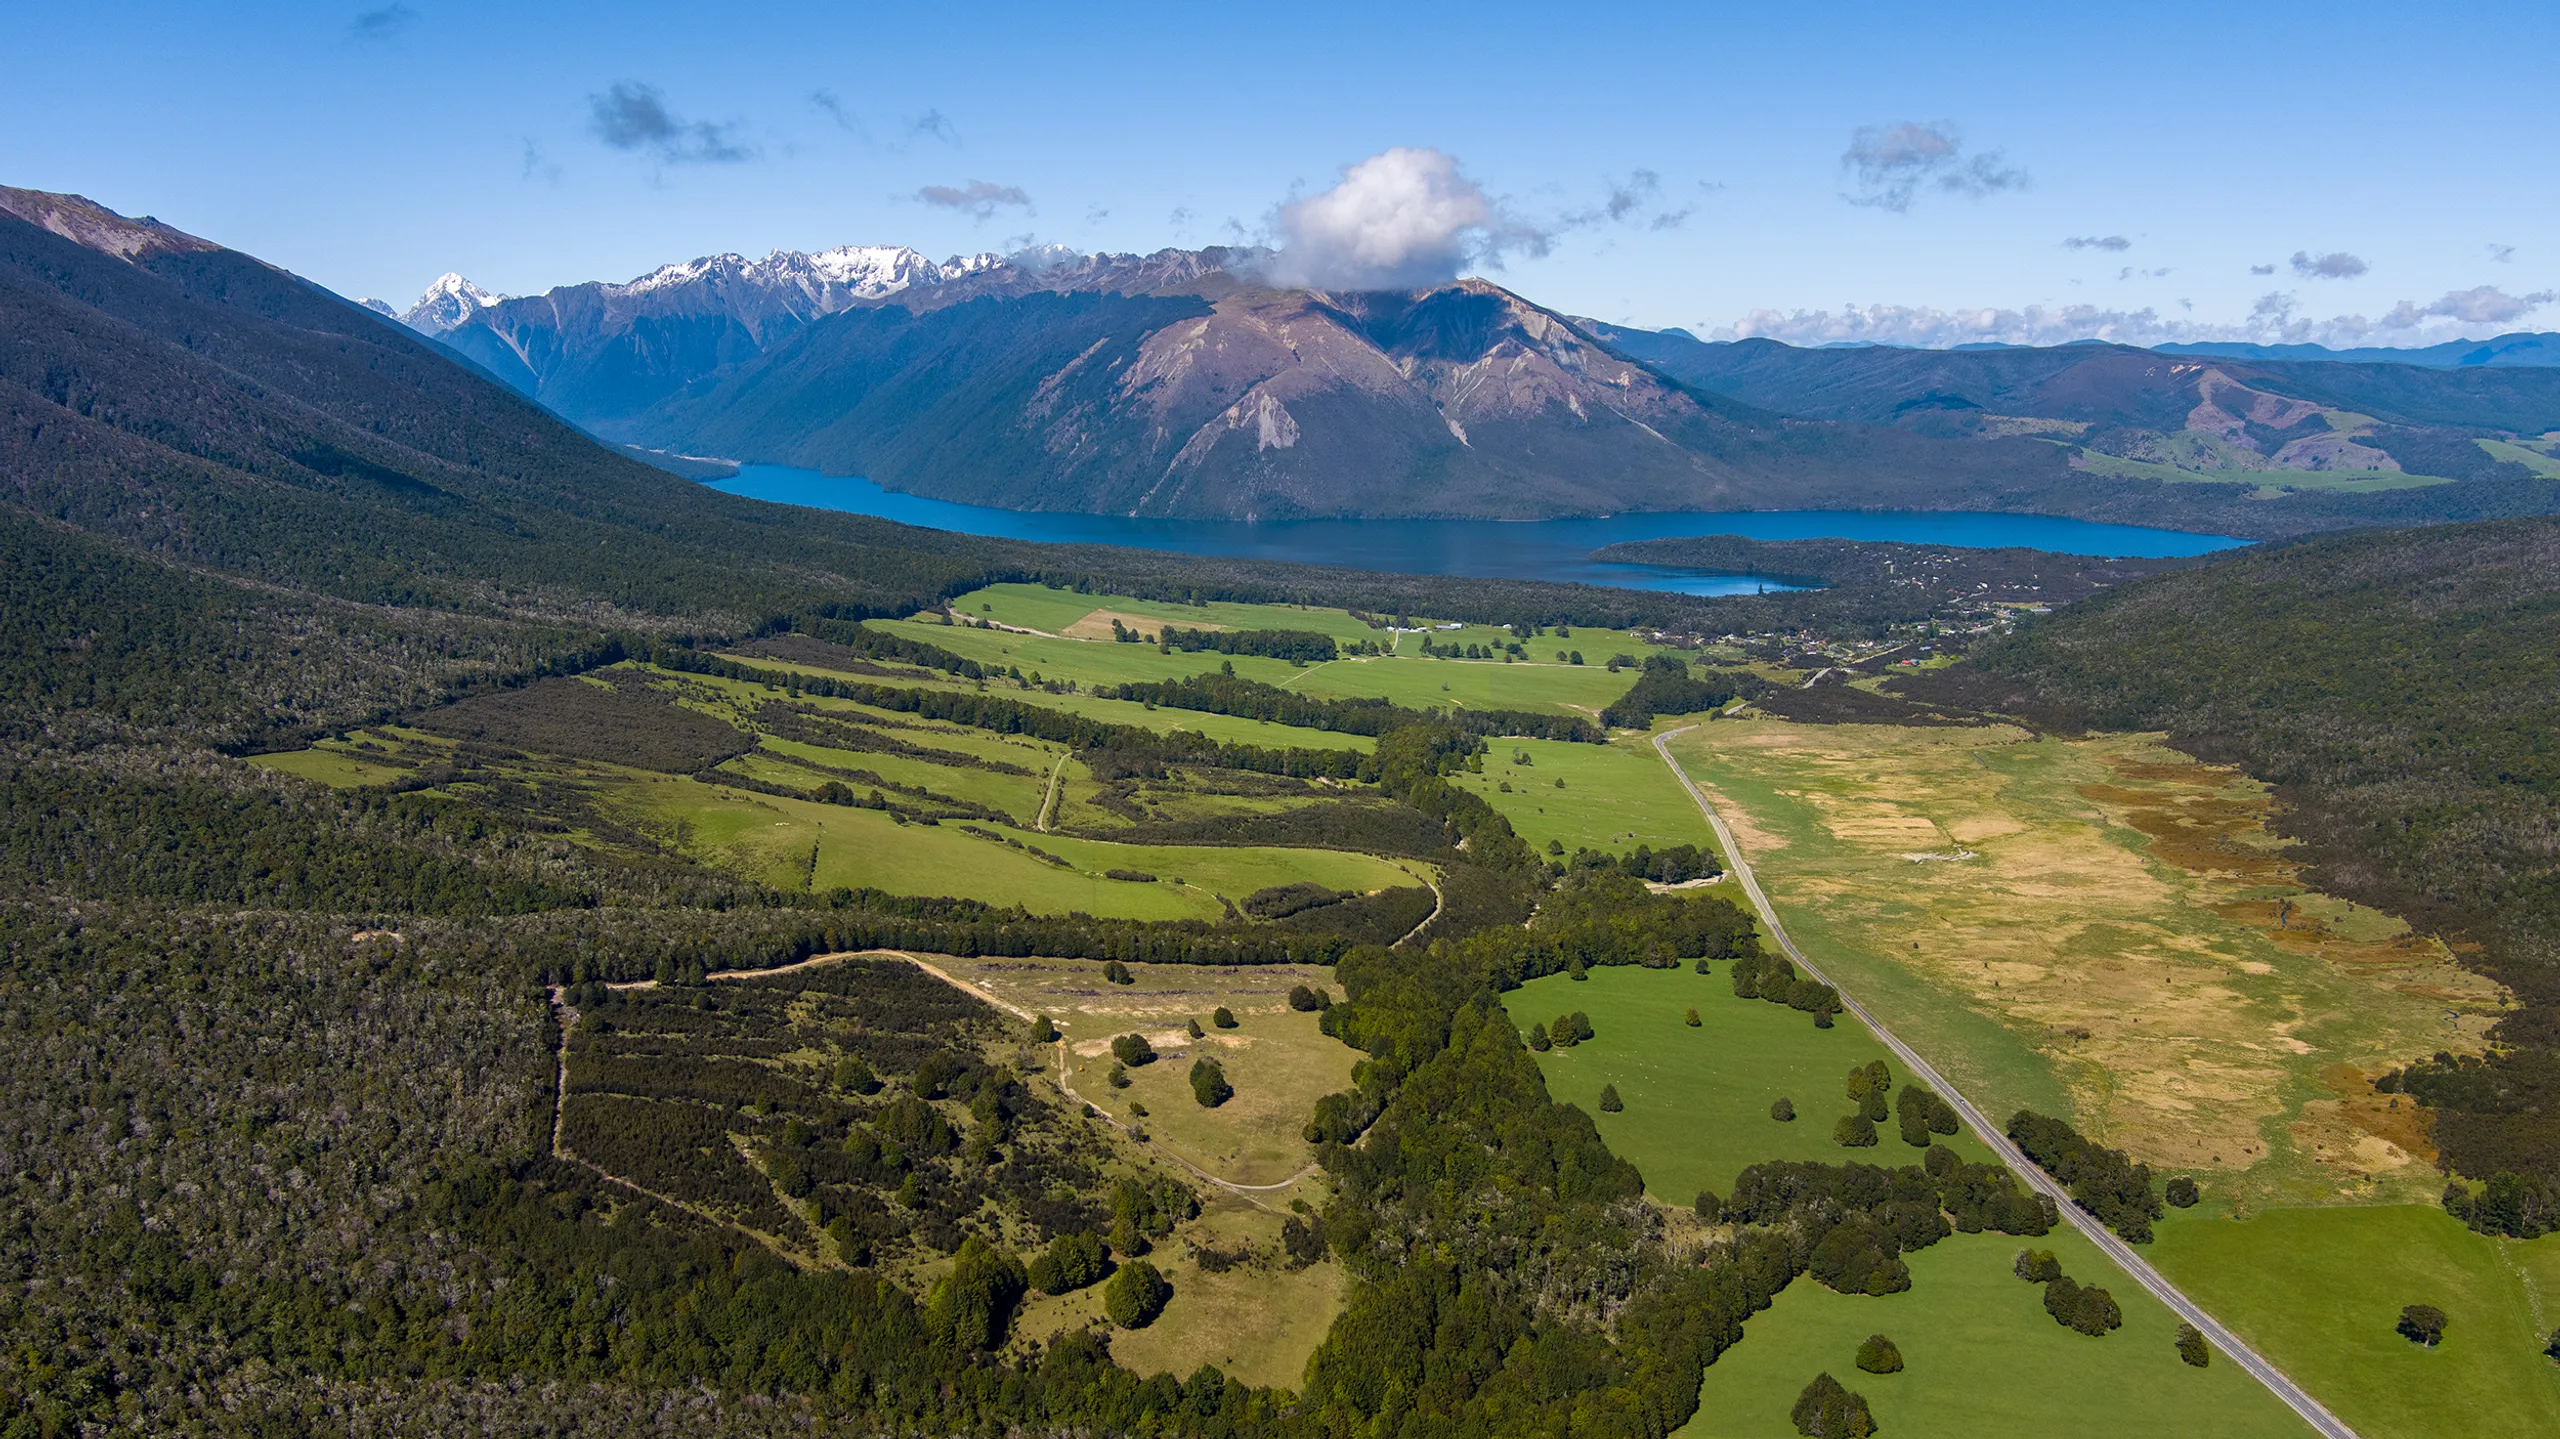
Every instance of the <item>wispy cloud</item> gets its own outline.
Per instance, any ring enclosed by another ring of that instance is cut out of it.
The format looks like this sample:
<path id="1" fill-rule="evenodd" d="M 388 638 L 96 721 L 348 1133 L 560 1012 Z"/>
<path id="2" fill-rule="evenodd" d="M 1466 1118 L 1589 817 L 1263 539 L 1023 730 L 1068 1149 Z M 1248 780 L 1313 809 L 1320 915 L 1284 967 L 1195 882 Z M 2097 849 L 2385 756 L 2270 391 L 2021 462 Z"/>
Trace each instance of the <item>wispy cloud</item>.
<path id="1" fill-rule="evenodd" d="M 2249 273 L 2254 276 L 2270 276 L 2276 273 L 2277 266 L 2271 263 L 2250 266 Z"/>
<path id="2" fill-rule="evenodd" d="M 617 82 L 604 94 L 589 96 L 591 133 L 606 146 L 625 151 L 650 153 L 664 163 L 740 163 L 756 158 L 756 151 L 735 138 L 736 125 L 686 120 L 672 112 L 658 88 L 637 82 Z"/>
<path id="3" fill-rule="evenodd" d="M 829 117 L 839 129 L 863 138 L 868 139 L 868 131 L 857 115 L 850 110 L 831 89 L 822 87 L 810 93 L 808 100 L 811 105 Z"/>
<path id="4" fill-rule="evenodd" d="M 2492 243 L 2487 246 L 2491 259 L 2498 263 L 2511 263 L 2516 250 L 2515 245 Z"/>
<path id="5" fill-rule="evenodd" d="M 908 139 L 934 139 L 956 147 L 960 144 L 960 137 L 954 123 L 937 109 L 929 109 L 920 115 L 910 117 L 903 126 Z"/>
<path id="6" fill-rule="evenodd" d="M 973 179 L 964 186 L 927 185 L 914 192 L 914 198 L 926 204 L 965 213 L 982 222 L 992 217 L 998 210 L 1008 208 L 1030 209 L 1033 201 L 1021 187 Z"/>
<path id="7" fill-rule="evenodd" d="M 1699 327 L 1714 340 L 1765 337 L 1802 345 L 1862 343 L 1938 348 L 1971 343 L 2054 345 L 2093 339 L 2136 345 L 2188 342 L 2312 343 L 2341 348 L 2375 344 L 2415 346 L 2459 338 L 2478 338 L 2492 328 L 2509 325 L 2560 299 L 2560 292 L 2544 291 L 2515 295 L 2485 286 L 2450 292 L 2428 305 L 2405 300 L 2377 320 L 2357 313 L 2320 318 L 2299 313 L 2297 296 L 2279 290 L 2262 296 L 2242 321 L 2214 322 L 2164 315 L 2150 307 L 2129 310 L 2087 305 L 1946 310 L 1922 306 L 1875 305 L 1811 311 L 1755 310 L 1729 325 Z"/>
<path id="8" fill-rule="evenodd" d="M 525 136 L 523 143 L 521 178 L 528 181 L 539 180 L 557 186 L 564 175 L 561 167 L 550 161 L 546 153 L 534 139 Z"/>
<path id="9" fill-rule="evenodd" d="M 382 44 L 395 40 L 413 26 L 419 17 L 417 12 L 396 0 L 392 4 L 360 12 L 350 23 L 348 38 L 358 44 Z"/>
<path id="10" fill-rule="evenodd" d="M 2288 263 L 2295 274 L 2310 278 L 2333 279 L 2353 279 L 2366 274 L 2370 267 L 2362 258 L 2342 251 L 2315 256 L 2306 251 L 2296 251 Z"/>
<path id="11" fill-rule="evenodd" d="M 2064 248 L 2076 251 L 2095 250 L 2111 252 L 2122 252 L 2130 249 L 2132 244 L 2129 238 L 2121 235 L 2081 236 L 2067 237 L 2061 242 Z"/>
<path id="12" fill-rule="evenodd" d="M 1677 229 L 1694 213 L 1692 208 L 1670 210 L 1662 208 L 1662 178 L 1658 172 L 1638 167 L 1623 180 L 1605 176 L 1602 182 L 1602 198 L 1594 204 L 1558 215 L 1551 228 L 1558 231 L 1600 225 L 1641 223 L 1653 231 Z"/>
<path id="13" fill-rule="evenodd" d="M 1904 213 L 1922 193 L 1931 191 L 1979 198 L 2032 183 L 2026 171 L 2007 165 L 2004 151 L 1992 150 L 1967 155 L 1961 133 L 1951 122 L 1906 122 L 1859 127 L 1840 161 L 1855 190 L 1843 197 L 1853 204 Z"/>

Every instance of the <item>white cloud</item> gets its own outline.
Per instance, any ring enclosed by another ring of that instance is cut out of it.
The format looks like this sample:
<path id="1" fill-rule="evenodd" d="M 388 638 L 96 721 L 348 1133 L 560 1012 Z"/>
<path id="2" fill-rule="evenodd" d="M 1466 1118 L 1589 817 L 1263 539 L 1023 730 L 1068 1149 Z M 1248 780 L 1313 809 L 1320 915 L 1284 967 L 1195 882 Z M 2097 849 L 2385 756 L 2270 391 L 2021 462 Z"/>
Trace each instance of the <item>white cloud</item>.
<path id="1" fill-rule="evenodd" d="M 2075 251 L 2094 249 L 2112 252 L 2121 252 L 2129 249 L 2132 243 L 2129 238 L 2121 235 L 2101 236 L 2079 236 L 2069 237 L 2062 241 L 2064 247 Z"/>
<path id="2" fill-rule="evenodd" d="M 1729 325 L 1705 328 L 1709 338 L 1723 340 L 1764 337 L 1799 345 L 1863 343 L 1932 348 L 1978 343 L 2053 345 L 2091 339 L 2134 345 L 2190 342 L 2311 343 L 2340 347 L 2379 343 L 2410 346 L 2485 336 L 2560 298 L 2560 291 L 2512 295 L 2484 286 L 2450 293 L 2426 306 L 2405 300 L 2378 320 L 2351 314 L 2320 319 L 2296 313 L 2296 297 L 2280 290 L 2261 297 L 2244 321 L 2216 323 L 2164 316 L 2154 309 L 2121 310 L 2089 305 L 1944 310 L 1927 306 L 1849 305 L 1837 310 L 1755 310 Z"/>
<path id="3" fill-rule="evenodd" d="M 1032 200 L 1021 187 L 973 179 L 964 186 L 928 185 L 915 192 L 914 198 L 929 205 L 960 211 L 981 222 L 990 218 L 1001 208 L 1031 209 Z"/>
<path id="4" fill-rule="evenodd" d="M 1855 131 L 1840 163 L 1852 176 L 1857 193 L 1845 196 L 1852 204 L 1905 213 L 1924 189 L 1979 198 L 2004 190 L 2022 188 L 2032 182 L 2025 171 L 2005 165 L 2005 152 L 1993 150 L 1966 157 L 1961 133 L 1950 122 L 1903 122 L 1888 126 L 1863 126 Z"/>
<path id="5" fill-rule="evenodd" d="M 1472 265 L 1498 266 L 1506 253 L 1546 254 L 1551 235 L 1512 217 L 1474 181 L 1462 173 L 1455 158 L 1434 148 L 1397 147 L 1343 168 L 1341 180 L 1328 190 L 1282 204 L 1272 221 L 1281 245 L 1268 270 L 1275 283 L 1326 289 L 1394 289 L 1418 287 L 1450 279 Z"/>

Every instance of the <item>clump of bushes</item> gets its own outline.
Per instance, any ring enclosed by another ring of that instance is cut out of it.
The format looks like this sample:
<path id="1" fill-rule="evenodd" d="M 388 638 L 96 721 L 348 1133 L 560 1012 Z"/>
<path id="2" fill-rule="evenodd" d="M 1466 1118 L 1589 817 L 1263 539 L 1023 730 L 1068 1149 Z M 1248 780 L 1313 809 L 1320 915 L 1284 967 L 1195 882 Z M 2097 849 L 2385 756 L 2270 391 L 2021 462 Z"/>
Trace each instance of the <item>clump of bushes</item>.
<path id="1" fill-rule="evenodd" d="M 1875 1421 L 1865 1397 L 1848 1390 L 1827 1372 L 1821 1373 L 1803 1389 L 1790 1414 L 1797 1432 L 1809 1439 L 1866 1439 L 1876 1433 Z"/>
<path id="2" fill-rule="evenodd" d="M 2167 1204 L 2173 1207 L 2184 1208 L 2192 1207 L 2200 1201 L 2200 1190 L 2195 1180 L 2188 1176 L 2177 1176 L 2169 1180 L 2164 1187 L 2164 1197 Z"/>
<path id="3" fill-rule="evenodd" d="M 1134 1329 L 1146 1327 L 1160 1315 L 1170 1297 L 1171 1287 L 1151 1261 L 1134 1259 L 1119 1268 L 1104 1289 L 1104 1310 L 1113 1323 L 1123 1328 Z"/>
<path id="4" fill-rule="evenodd" d="M 1700 1014 L 1696 1007 L 1692 1006 L 1687 1008 L 1684 1019 L 1686 1027 L 1701 1027 L 1702 1021 Z M 1699 961 L 1703 965 L 1706 961 Z"/>
<path id="5" fill-rule="evenodd" d="M 1770 1108 L 1770 1116 L 1775 1121 L 1783 1123 L 1793 1122 L 1796 1117 L 1794 1107 L 1790 1099 L 1782 1097 L 1774 1100 Z"/>
<path id="6" fill-rule="evenodd" d="M 1952 1105 L 1942 1097 L 1921 1086 L 1905 1084 L 1896 1099 L 1897 1118 L 1901 1137 L 1911 1147 L 1927 1149 L 1933 1143 L 1932 1135 L 1953 1136 L 1960 1128 L 1959 1115 Z"/>
<path id="7" fill-rule="evenodd" d="M 1029 1284 L 1046 1294 L 1057 1295 L 1085 1287 L 1100 1280 L 1108 1267 L 1099 1237 L 1087 1233 L 1057 1235 L 1026 1267 Z"/>
<path id="8" fill-rule="evenodd" d="M 2211 1350 L 2202 1333 L 2190 1324 L 2181 1323 L 2177 1331 L 2176 1348 L 2181 1360 L 2192 1367 L 2203 1368 L 2210 1366 Z"/>
<path id="9" fill-rule="evenodd" d="M 1111 1053 L 1120 1064 L 1131 1068 L 1140 1067 L 1153 1062 L 1157 1056 L 1147 1039 L 1141 1034 L 1132 1032 L 1115 1038 L 1111 1043 Z"/>
<path id="10" fill-rule="evenodd" d="M 1879 1141 L 1878 1130 L 1873 1122 L 1862 1113 L 1843 1116 L 1835 1125 L 1833 1136 L 1835 1143 L 1841 1146 L 1855 1148 L 1874 1147 Z"/>
<path id="11" fill-rule="evenodd" d="M 1885 1062 L 1879 1059 L 1862 1066 L 1853 1067 L 1847 1074 L 1846 1096 L 1859 1107 L 1859 1114 L 1872 1125 L 1884 1121 L 1888 1114 L 1886 1098 L 1891 1088 L 1891 1073 Z"/>
<path id="12" fill-rule="evenodd" d="M 1213 1013 L 1211 1022 L 1215 1028 L 1232 1029 L 1239 1027 L 1237 1019 L 1227 1007 L 1220 1006 Z"/>
<path id="13" fill-rule="evenodd" d="M 2129 1242 L 2146 1243 L 2153 1237 L 2151 1222 L 2166 1213 L 2147 1166 L 2131 1160 L 2123 1150 L 2102 1147 L 2086 1139 L 2064 1121 L 2020 1109 L 2008 1125 L 2008 1135 L 2036 1163 L 2068 1188 L 2073 1199 Z"/>
<path id="14" fill-rule="evenodd" d="M 2064 1273 L 2053 1251 L 2028 1249 L 2019 1251 L 2012 1268 L 2019 1278 L 2045 1285 L 2044 1306 L 2056 1322 L 2083 1334 L 2099 1338 L 2122 1325 L 2122 1312 L 2107 1290 L 2094 1286 L 2081 1286 Z"/>
<path id="15" fill-rule="evenodd" d="M 1103 976 L 1108 983 L 1125 986 L 1134 984 L 1134 976 L 1125 964 L 1117 960 L 1106 961 L 1103 970 Z"/>
<path id="16" fill-rule="evenodd" d="M 1156 883 L 1158 878 L 1154 874 L 1134 869 L 1114 867 L 1105 870 L 1104 874 L 1106 878 L 1118 881 L 1138 883 Z"/>
<path id="17" fill-rule="evenodd" d="M 1288 1002 L 1292 1010 L 1300 1012 L 1318 1012 L 1331 1008 L 1332 998 L 1328 989 L 1300 984 L 1292 987 L 1288 995 Z"/>
<path id="18" fill-rule="evenodd" d="M 1595 1037 L 1595 1032 L 1586 1014 L 1578 1011 L 1558 1017 L 1547 1029 L 1551 1042 L 1559 1047 L 1570 1047 Z"/>
<path id="19" fill-rule="evenodd" d="M 1904 1361 L 1895 1343 L 1883 1334 L 1872 1334 L 1860 1345 L 1856 1357 L 1857 1367 L 1864 1372 L 1881 1375 L 1902 1372 Z"/>

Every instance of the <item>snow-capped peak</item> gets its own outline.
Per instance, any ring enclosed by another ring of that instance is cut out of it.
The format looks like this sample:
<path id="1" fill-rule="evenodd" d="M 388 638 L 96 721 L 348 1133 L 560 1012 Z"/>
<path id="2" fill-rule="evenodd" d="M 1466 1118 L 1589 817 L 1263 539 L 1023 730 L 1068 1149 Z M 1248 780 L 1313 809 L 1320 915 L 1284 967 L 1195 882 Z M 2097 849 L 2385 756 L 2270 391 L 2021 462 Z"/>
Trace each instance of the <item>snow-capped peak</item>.
<path id="1" fill-rule="evenodd" d="M 430 335 L 442 334 L 469 320 L 476 312 L 493 307 L 510 297 L 485 291 L 458 273 L 448 272 L 433 283 L 401 320 L 410 327 Z"/>

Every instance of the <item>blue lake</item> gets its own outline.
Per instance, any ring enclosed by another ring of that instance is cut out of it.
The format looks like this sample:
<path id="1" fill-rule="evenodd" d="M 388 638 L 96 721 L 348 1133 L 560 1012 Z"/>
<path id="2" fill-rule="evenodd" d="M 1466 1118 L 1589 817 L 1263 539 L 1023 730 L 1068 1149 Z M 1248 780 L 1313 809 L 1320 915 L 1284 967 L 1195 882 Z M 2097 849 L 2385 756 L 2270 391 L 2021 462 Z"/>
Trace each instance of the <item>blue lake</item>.
<path id="1" fill-rule="evenodd" d="M 1309 563 L 1379 571 L 1564 581 L 1704 595 L 1751 593 L 1763 582 L 1733 575 L 1593 562 L 1590 551 L 1619 541 L 1730 533 L 1765 540 L 1830 537 L 1988 548 L 2013 546 L 2110 557 L 2177 557 L 2247 544 L 2232 538 L 2043 516 L 1933 511 L 1783 511 L 1655 513 L 1523 522 L 1407 519 L 1249 522 L 1026 512 L 958 504 L 889 492 L 869 481 L 777 466 L 746 466 L 735 478 L 712 483 L 721 491 L 769 501 L 871 515 L 925 527 L 1020 540 L 1115 545 L 1214 556 Z"/>

